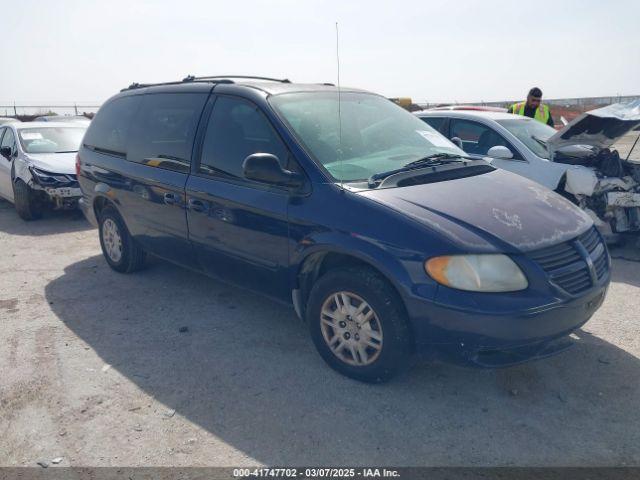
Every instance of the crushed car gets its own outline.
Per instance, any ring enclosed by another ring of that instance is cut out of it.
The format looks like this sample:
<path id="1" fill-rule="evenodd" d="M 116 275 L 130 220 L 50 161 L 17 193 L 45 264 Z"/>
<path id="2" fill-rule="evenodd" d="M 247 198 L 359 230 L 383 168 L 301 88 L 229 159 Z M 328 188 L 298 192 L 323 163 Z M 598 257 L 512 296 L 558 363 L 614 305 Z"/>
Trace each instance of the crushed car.
<path id="1" fill-rule="evenodd" d="M 77 181 L 75 167 L 75 158 L 86 129 L 83 124 L 43 122 L 8 123 L 0 127 L 0 197 L 13 203 L 18 214 L 23 220 L 33 220 L 41 217 L 45 208 L 62 209 L 76 209 L 81 192 Z"/>
<path id="2" fill-rule="evenodd" d="M 615 104 L 588 112 L 579 116 L 548 140 L 547 145 L 555 162 L 570 165 L 565 174 L 563 187 L 565 192 L 573 197 L 574 201 L 589 214 L 604 235 L 613 238 L 613 233 L 640 232 L 640 162 L 630 161 L 631 151 L 623 158 L 612 146 L 623 137 L 630 134 L 637 134 L 634 144 L 631 149 L 635 148 L 640 132 L 640 100 L 629 104 Z"/>
<path id="3" fill-rule="evenodd" d="M 469 156 L 489 159 L 494 166 L 517 173 L 561 194 L 579 206 L 591 216 L 602 234 L 611 242 L 618 240 L 622 233 L 640 233 L 640 163 L 629 159 L 631 151 L 622 158 L 614 146 L 624 137 L 637 138 L 640 134 L 640 100 L 626 104 L 616 104 L 583 113 L 558 131 L 531 118 L 494 111 L 461 111 L 425 110 L 415 114 L 462 148 Z"/>

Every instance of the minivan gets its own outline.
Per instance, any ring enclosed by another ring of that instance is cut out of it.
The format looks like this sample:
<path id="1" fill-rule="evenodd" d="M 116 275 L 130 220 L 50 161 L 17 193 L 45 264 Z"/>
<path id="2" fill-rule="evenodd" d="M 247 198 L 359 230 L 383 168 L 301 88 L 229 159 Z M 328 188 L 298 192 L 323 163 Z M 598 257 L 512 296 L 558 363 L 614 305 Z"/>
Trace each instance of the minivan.
<path id="1" fill-rule="evenodd" d="M 571 344 L 570 334 L 584 324 L 602 303 L 610 278 L 610 257 L 589 216 L 562 197 L 522 177 L 465 156 L 464 152 L 421 120 L 382 96 L 356 89 L 256 77 L 189 77 L 181 81 L 158 84 L 133 84 L 107 101 L 100 109 L 84 137 L 75 165 L 82 192 L 80 204 L 88 219 L 99 227 L 99 237 L 105 260 L 116 272 L 131 273 L 143 267 L 147 253 L 292 304 L 298 316 L 306 321 L 317 350 L 329 366 L 349 377 L 368 382 L 383 382 L 406 368 L 417 353 L 433 353 L 469 365 L 497 368 L 558 353 Z"/>

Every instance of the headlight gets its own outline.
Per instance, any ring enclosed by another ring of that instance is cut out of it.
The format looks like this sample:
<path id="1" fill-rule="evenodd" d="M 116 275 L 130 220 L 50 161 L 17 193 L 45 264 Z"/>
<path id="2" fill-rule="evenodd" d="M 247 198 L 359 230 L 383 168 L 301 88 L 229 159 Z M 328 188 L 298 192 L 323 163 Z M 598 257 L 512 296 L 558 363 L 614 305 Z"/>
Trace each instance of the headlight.
<path id="1" fill-rule="evenodd" d="M 34 167 L 31 167 L 30 170 L 34 179 L 42 186 L 54 186 L 58 184 L 66 185 L 74 181 L 64 174 L 57 174 L 44 171 Z"/>
<path id="2" fill-rule="evenodd" d="M 479 254 L 477 255 L 460 255 L 433 257 L 425 262 L 425 268 L 428 274 L 439 283 L 449 287 L 462 290 L 482 292 L 508 292 L 522 290 L 528 287 L 528 281 L 519 267 L 508 256 L 500 254 Z"/>

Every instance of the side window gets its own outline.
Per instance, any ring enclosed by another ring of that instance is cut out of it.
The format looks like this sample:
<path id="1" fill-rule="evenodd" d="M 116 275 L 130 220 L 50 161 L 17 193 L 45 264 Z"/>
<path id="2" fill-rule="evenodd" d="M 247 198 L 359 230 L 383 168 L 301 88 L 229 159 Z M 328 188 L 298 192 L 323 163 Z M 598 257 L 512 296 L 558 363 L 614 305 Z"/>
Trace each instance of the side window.
<path id="1" fill-rule="evenodd" d="M 104 152 L 121 156 L 125 156 L 127 149 L 127 142 L 130 126 L 133 118 L 138 109 L 141 99 L 141 95 L 136 95 L 117 98 L 102 106 L 91 123 L 82 143 L 89 147 L 100 150 Z"/>
<path id="2" fill-rule="evenodd" d="M 189 172 L 193 143 L 200 115 L 208 97 L 206 93 L 147 94 L 143 96 L 143 100 L 132 124 L 127 153 L 127 160 L 151 166 L 183 172 Z"/>
<path id="3" fill-rule="evenodd" d="M 442 131 L 445 124 L 446 118 L 440 117 L 420 117 L 423 121 L 439 132 L 446 135 L 446 132 Z"/>
<path id="4" fill-rule="evenodd" d="M 16 148 L 15 136 L 13 132 L 10 128 L 5 128 L 5 132 L 1 142 L 0 146 L 5 147 L 9 147 L 12 149 L 12 153 L 15 152 Z"/>
<path id="5" fill-rule="evenodd" d="M 1 127 L 0 128 L 0 145 L 2 145 L 2 140 L 4 133 L 6 129 L 7 128 Z"/>
<path id="6" fill-rule="evenodd" d="M 287 166 L 289 159 L 288 151 L 273 129 L 265 115 L 254 105 L 243 100 L 227 97 L 219 97 L 216 101 L 208 123 L 203 145 L 199 172 L 209 174 L 219 174 L 239 178 L 244 178 L 242 164 L 245 158 L 254 153 L 270 153 L 278 157 L 283 166 Z"/>
<path id="7" fill-rule="evenodd" d="M 470 154 L 482 155 L 486 155 L 489 149 L 495 146 L 504 146 L 510 149 L 513 153 L 515 158 L 519 158 L 519 154 L 510 143 L 505 140 L 502 136 L 489 127 L 476 122 L 466 120 L 452 119 L 451 124 L 451 138 L 455 137 L 459 137 L 462 141 L 464 151 Z"/>

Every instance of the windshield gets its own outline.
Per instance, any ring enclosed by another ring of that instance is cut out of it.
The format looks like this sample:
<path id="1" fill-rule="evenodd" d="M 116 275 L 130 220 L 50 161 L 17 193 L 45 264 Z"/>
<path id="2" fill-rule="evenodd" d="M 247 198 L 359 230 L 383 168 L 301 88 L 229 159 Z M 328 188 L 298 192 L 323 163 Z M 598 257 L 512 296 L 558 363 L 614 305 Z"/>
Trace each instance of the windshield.
<path id="1" fill-rule="evenodd" d="M 42 127 L 38 128 L 19 129 L 19 134 L 20 142 L 24 151 L 28 153 L 36 154 L 41 153 L 57 153 L 74 152 L 78 151 L 81 142 L 86 129 L 82 127 Z"/>
<path id="2" fill-rule="evenodd" d="M 438 153 L 447 153 L 457 155 L 465 155 L 463 151 L 418 118 L 385 98 L 365 93 L 345 92 L 340 95 L 340 123 L 338 115 L 338 92 L 286 93 L 271 97 L 270 102 L 288 124 L 309 153 L 338 181 L 363 181 L 378 173 L 402 167 L 408 163 Z"/>
<path id="3" fill-rule="evenodd" d="M 549 152 L 545 145 L 549 138 L 556 133 L 555 129 L 547 125 L 535 120 L 517 119 L 511 120 L 497 120 L 497 122 L 508 130 L 512 134 L 522 142 L 537 156 L 546 159 L 550 158 Z"/>

